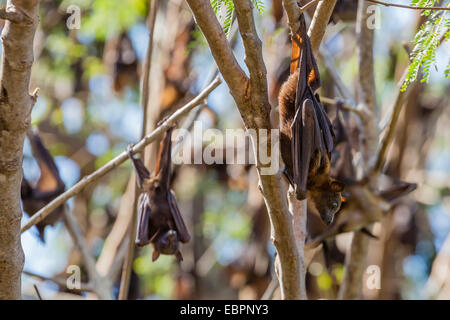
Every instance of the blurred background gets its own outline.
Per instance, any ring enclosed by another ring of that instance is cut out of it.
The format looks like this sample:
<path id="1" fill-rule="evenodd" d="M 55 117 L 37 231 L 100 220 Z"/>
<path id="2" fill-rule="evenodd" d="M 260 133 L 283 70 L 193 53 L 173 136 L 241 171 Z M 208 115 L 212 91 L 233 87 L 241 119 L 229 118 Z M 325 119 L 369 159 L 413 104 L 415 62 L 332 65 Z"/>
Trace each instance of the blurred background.
<path id="1" fill-rule="evenodd" d="M 41 139 L 54 158 L 64 184 L 69 188 L 84 176 L 99 168 L 141 137 L 143 112 L 140 102 L 140 76 L 148 45 L 149 0 L 41 0 L 40 24 L 36 35 L 31 89 L 39 87 L 40 93 L 32 114 L 32 125 L 38 127 Z M 130 292 L 131 299 L 258 299 L 278 294 L 274 286 L 272 268 L 275 250 L 270 240 L 270 226 L 264 203 L 257 188 L 256 170 L 249 165 L 184 165 L 176 167 L 173 187 L 192 238 L 182 249 L 184 260 L 180 265 L 173 256 L 162 256 L 154 263 L 151 258 L 152 246 L 136 250 Z M 416 83 L 401 116 L 384 171 L 391 176 L 419 184 L 418 188 L 393 207 L 374 228 L 379 240 L 371 240 L 367 264 L 381 267 L 381 289 L 363 288 L 364 299 L 450 299 L 450 79 L 445 78 L 443 71 L 449 59 L 449 41 L 437 50 L 436 69 L 432 68 L 429 84 Z M 196 26 L 185 2 L 181 0 L 159 1 L 154 33 L 154 48 L 150 78 L 151 126 L 187 102 L 204 88 L 215 71 L 215 65 L 205 40 Z M 131 164 L 127 162 L 67 202 L 67 207 L 79 221 L 91 252 L 97 259 L 98 272 L 106 274 L 114 267 L 114 258 L 123 250 L 125 237 L 132 211 L 133 185 Z M 91 298 L 90 293 L 70 290 L 51 281 L 42 281 L 38 276 L 67 278 L 67 266 L 80 265 L 82 272 L 82 282 L 87 282 L 81 257 L 63 223 L 45 228 L 44 242 L 38 239 L 35 227 L 23 234 L 22 243 L 26 257 L 23 278 L 23 292 L 31 298 L 35 295 L 32 285 L 37 284 L 45 298 Z M 419 11 L 379 6 L 381 14 L 380 28 L 376 30 L 375 61 L 377 103 L 381 116 L 390 107 L 398 90 L 397 83 L 410 62 L 404 44 L 411 42 L 421 20 Z M 279 0 L 264 0 L 261 12 L 255 12 L 258 31 L 263 43 L 271 103 L 276 112 L 278 90 L 288 74 L 290 43 L 286 19 Z M 357 76 L 355 25 L 356 6 L 349 6 L 347 1 L 339 0 L 322 45 L 329 51 L 344 82 L 354 95 Z M 331 264 L 327 269 L 322 253 L 316 253 L 307 271 L 308 297 L 313 298 L 334 298 L 344 271 L 344 257 L 351 238 L 349 233 L 334 237 L 329 256 Z M 205 128 L 242 128 L 241 118 L 225 83 L 210 95 L 199 117 Z M 26 140 L 23 165 L 24 177 L 33 184 L 42 174 Z M 334 98 L 338 95 L 328 74 L 319 58 L 322 81 L 321 96 Z M 81 15 L 80 29 L 69 29 L 66 24 L 69 14 L 66 9 L 72 5 L 79 6 Z M 245 68 L 241 39 L 235 35 L 233 23 L 229 36 L 239 63 Z M 149 168 L 154 168 L 157 143 L 148 148 Z M 120 279 L 120 266 L 115 275 L 116 295 Z M 324 105 L 333 116 L 335 108 Z"/>

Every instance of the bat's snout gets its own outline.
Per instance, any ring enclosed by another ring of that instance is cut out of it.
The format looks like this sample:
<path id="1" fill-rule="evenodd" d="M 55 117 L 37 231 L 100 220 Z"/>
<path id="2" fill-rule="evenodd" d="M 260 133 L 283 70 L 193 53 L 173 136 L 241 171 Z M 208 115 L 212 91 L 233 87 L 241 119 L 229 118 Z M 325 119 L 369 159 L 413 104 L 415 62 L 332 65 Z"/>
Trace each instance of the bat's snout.
<path id="1" fill-rule="evenodd" d="M 328 214 L 321 215 L 321 217 L 323 221 L 326 225 L 329 225 L 333 222 L 334 218 L 334 213 L 326 213 Z"/>

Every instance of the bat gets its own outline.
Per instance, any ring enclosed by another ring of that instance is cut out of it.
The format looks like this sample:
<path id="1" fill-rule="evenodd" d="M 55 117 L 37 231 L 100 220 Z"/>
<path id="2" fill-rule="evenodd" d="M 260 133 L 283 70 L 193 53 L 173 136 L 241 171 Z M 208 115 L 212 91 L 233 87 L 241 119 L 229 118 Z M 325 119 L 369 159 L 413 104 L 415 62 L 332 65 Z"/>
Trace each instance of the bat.
<path id="1" fill-rule="evenodd" d="M 335 171 L 332 175 L 336 176 L 341 180 L 345 181 L 346 185 L 346 192 L 342 194 L 345 200 L 340 211 L 335 217 L 334 221 L 328 226 L 324 225 L 320 219 L 308 210 L 307 223 L 308 236 L 306 248 L 313 248 L 334 236 L 341 233 L 358 230 L 373 238 L 377 238 L 365 227 L 374 222 L 379 221 L 382 217 L 383 211 L 387 211 L 391 207 L 396 204 L 399 200 L 413 191 L 417 188 L 417 184 L 406 182 L 386 176 L 383 177 L 387 186 L 373 192 L 368 190 L 367 185 L 368 179 L 357 180 L 354 167 L 351 161 L 351 154 L 353 147 L 348 131 L 349 125 L 348 121 L 343 123 L 339 114 L 345 114 L 339 102 L 337 105 L 337 113 L 333 125 L 336 131 L 336 140 L 332 158 L 332 166 Z"/>
<path id="2" fill-rule="evenodd" d="M 320 77 L 317 65 L 307 33 L 305 19 L 302 13 L 300 17 L 300 26 L 298 31 L 293 37 L 291 68 L 291 75 L 281 88 L 279 96 L 280 122 L 280 148 L 282 157 L 285 164 L 285 174 L 290 184 L 294 187 L 297 199 L 302 200 L 308 198 L 311 208 L 319 213 L 323 221 L 327 224 L 331 223 L 335 214 L 339 209 L 341 204 L 341 193 L 344 187 L 343 183 L 330 177 L 330 159 L 334 144 L 335 135 L 330 121 L 320 101 L 319 97 L 315 92 L 320 86 Z"/>
<path id="3" fill-rule="evenodd" d="M 24 177 L 21 184 L 21 196 L 23 209 L 30 217 L 46 205 L 55 198 L 64 192 L 65 186 L 60 176 L 59 172 L 53 159 L 49 152 L 45 147 L 36 131 L 31 130 L 28 132 L 28 136 L 31 146 L 33 155 L 36 159 L 41 173 L 40 177 L 36 185 L 32 186 Z M 55 210 L 43 220 L 36 224 L 39 234 L 40 240 L 45 243 L 44 236 L 44 230 L 47 225 L 54 225 L 61 217 L 64 209 L 63 205 Z"/>
<path id="4" fill-rule="evenodd" d="M 140 196 L 138 202 L 138 220 L 136 240 L 135 240 L 137 246 L 144 246 L 152 242 L 154 247 L 152 261 L 156 261 L 161 254 L 174 255 L 180 260 L 183 260 L 179 247 L 179 242 L 186 243 L 190 240 L 190 236 L 178 207 L 175 195 L 170 187 L 171 177 L 171 141 L 172 127 L 167 132 L 165 138 L 161 141 L 159 154 L 154 175 L 152 176 L 143 163 L 142 160 L 134 158 L 131 147 L 128 148 L 128 153 L 136 172 L 138 186 L 143 191 Z"/>

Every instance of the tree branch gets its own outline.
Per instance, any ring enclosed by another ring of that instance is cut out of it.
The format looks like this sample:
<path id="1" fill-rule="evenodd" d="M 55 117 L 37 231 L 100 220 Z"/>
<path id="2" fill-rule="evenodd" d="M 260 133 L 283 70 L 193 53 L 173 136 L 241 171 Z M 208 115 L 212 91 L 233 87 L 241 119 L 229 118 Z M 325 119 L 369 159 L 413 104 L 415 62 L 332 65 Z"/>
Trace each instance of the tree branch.
<path id="1" fill-rule="evenodd" d="M 408 9 L 419 10 L 450 10 L 450 7 L 433 7 L 435 6 L 430 7 L 412 6 L 402 5 L 398 4 L 394 4 L 376 0 L 367 0 L 367 1 L 381 5 L 389 7 L 395 7 Z"/>
<path id="2" fill-rule="evenodd" d="M 92 182 L 94 182 L 116 168 L 121 164 L 129 159 L 128 153 L 125 151 L 110 161 L 102 167 L 91 174 L 85 177 L 68 190 L 53 200 L 47 205 L 40 210 L 31 218 L 27 222 L 23 227 L 21 232 L 25 231 L 44 219 L 54 210 L 66 201 L 77 194 Z M 160 138 L 174 123 L 195 107 L 204 102 L 204 100 L 221 82 L 220 78 L 216 78 L 213 82 L 208 85 L 202 92 L 187 104 L 175 112 L 153 131 L 135 145 L 132 149 L 133 153 L 139 152 L 145 148 L 146 146 Z"/>
<path id="3" fill-rule="evenodd" d="M 253 97 L 252 100 L 259 104 L 259 108 L 265 108 L 270 111 L 270 105 L 268 100 L 267 83 L 267 73 L 262 53 L 262 43 L 258 36 L 253 16 L 253 6 L 251 0 L 233 0 L 235 6 L 236 16 L 238 23 L 245 50 L 245 62 L 248 68 L 250 75 L 250 83 L 252 90 Z"/>
<path id="4" fill-rule="evenodd" d="M 294 189 L 290 187 L 288 194 L 289 209 L 292 215 L 292 221 L 296 246 L 299 255 L 301 259 L 301 264 L 300 291 L 300 299 L 305 300 L 307 299 L 306 284 L 305 285 L 306 268 L 304 256 L 304 250 L 307 234 L 306 228 L 307 224 L 307 200 L 300 201 L 296 199 L 296 195 Z"/>
<path id="5" fill-rule="evenodd" d="M 320 44 L 322 40 L 326 30 L 329 21 L 337 0 L 328 0 L 319 2 L 314 13 L 308 32 L 308 34 L 311 40 L 311 43 L 314 54 L 317 55 L 319 50 Z"/>
<path id="6" fill-rule="evenodd" d="M 235 57 L 223 31 L 208 0 L 188 0 L 186 1 L 194 14 L 197 25 L 199 26 L 208 43 L 208 45 L 220 71 L 229 88 L 231 93 L 235 99 L 244 96 L 247 88 L 248 78 L 239 65 Z M 202 14 L 196 14 L 200 12 Z"/>
<path id="7" fill-rule="evenodd" d="M 22 215 L 20 191 L 22 176 L 22 154 L 26 132 L 30 125 L 30 114 L 34 101 L 29 92 L 31 69 L 33 62 L 33 41 L 38 22 L 38 14 L 39 0 L 7 0 L 7 9 L 0 10 L 0 17 L 7 20 L 1 34 L 2 48 L 0 83 L 0 299 L 21 299 L 21 276 L 24 260 L 20 239 L 20 223 Z"/>

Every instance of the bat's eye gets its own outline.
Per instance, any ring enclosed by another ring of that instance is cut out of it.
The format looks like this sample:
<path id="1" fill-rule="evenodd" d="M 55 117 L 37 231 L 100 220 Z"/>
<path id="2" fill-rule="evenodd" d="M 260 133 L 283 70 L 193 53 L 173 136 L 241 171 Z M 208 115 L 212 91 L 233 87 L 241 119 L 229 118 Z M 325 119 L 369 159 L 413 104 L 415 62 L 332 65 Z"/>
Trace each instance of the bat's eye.
<path id="1" fill-rule="evenodd" d="M 336 208 L 337 210 L 339 206 L 338 202 L 334 201 L 332 203 L 332 208 L 336 210 Z"/>

